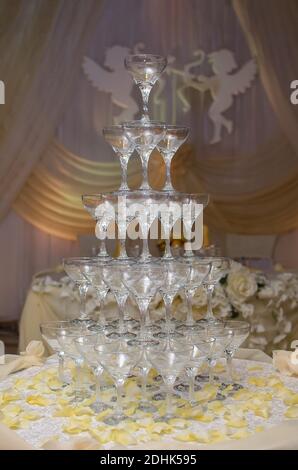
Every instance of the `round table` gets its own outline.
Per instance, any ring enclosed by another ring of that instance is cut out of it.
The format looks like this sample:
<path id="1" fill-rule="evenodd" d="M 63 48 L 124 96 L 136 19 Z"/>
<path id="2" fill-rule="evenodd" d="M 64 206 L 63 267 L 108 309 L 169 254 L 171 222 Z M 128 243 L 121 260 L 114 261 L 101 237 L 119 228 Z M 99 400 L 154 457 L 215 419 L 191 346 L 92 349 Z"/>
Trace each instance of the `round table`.
<path id="1" fill-rule="evenodd" d="M 219 381 L 214 385 L 205 384 L 198 379 L 197 399 L 201 402 L 199 406 L 192 408 L 187 403 L 186 396 L 176 391 L 176 417 L 168 423 L 159 418 L 165 405 L 162 400 L 155 401 L 160 412 L 153 416 L 147 415 L 137 409 L 139 398 L 139 389 L 137 379 L 131 377 L 125 386 L 128 420 L 113 427 L 104 424 L 105 413 L 96 416 L 89 407 L 92 398 L 76 406 L 71 404 L 70 389 L 59 392 L 50 390 L 49 386 L 55 381 L 57 360 L 53 355 L 41 368 L 34 367 L 10 376 L 0 383 L 0 421 L 4 426 L 0 427 L 0 448 L 8 448 L 15 439 L 15 448 L 22 448 L 20 442 L 29 448 L 53 447 L 64 448 L 72 448 L 76 439 L 85 439 L 100 449 L 249 449 L 298 449 L 298 405 L 298 379 L 280 375 L 272 367 L 270 358 L 260 351 L 248 350 L 240 350 L 235 361 L 235 367 L 238 385 L 228 387 L 221 385 L 225 375 L 223 364 L 219 364 L 216 371 Z M 112 386 L 107 381 L 102 398 L 109 403 L 113 402 L 114 391 Z M 160 395 L 159 388 L 161 383 L 152 377 L 150 392 L 151 396 Z"/>

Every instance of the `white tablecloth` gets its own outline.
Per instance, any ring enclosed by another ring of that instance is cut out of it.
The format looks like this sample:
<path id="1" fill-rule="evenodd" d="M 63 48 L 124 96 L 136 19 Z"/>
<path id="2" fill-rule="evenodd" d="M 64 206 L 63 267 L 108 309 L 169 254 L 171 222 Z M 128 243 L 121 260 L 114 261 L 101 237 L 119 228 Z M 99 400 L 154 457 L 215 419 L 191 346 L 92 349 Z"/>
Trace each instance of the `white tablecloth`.
<path id="1" fill-rule="evenodd" d="M 294 419 L 285 420 L 284 413 L 287 408 L 279 397 L 274 397 L 272 403 L 272 411 L 268 419 L 252 416 L 248 417 L 250 432 L 258 424 L 264 425 L 264 432 L 253 433 L 245 439 L 224 441 L 202 446 L 197 442 L 179 442 L 169 436 L 160 436 L 159 440 L 149 441 L 140 444 L 136 443 L 127 447 L 134 449 L 248 449 L 298 449 L 298 421 Z M 33 422 L 26 428 L 12 431 L 0 425 L 0 449 L 11 448 L 38 448 L 48 440 L 55 436 L 57 441 L 71 447 L 70 435 L 61 430 L 69 418 L 62 417 L 53 417 L 53 404 L 42 408 L 36 405 L 29 405 L 26 401 L 27 396 L 36 394 L 34 388 L 28 389 L 23 385 L 22 402 L 13 402 L 13 404 L 20 405 L 23 412 L 33 413 L 42 411 L 42 419 Z M 281 376 L 274 371 L 271 365 L 271 359 L 262 352 L 254 350 L 240 350 L 238 356 L 242 358 L 236 362 L 236 369 L 244 378 L 259 376 L 269 378 L 273 376 L 278 377 L 290 389 L 298 395 L 298 379 Z M 0 395 L 6 390 L 8 394 L 14 391 L 13 386 L 16 379 L 30 379 L 40 370 L 32 368 L 11 376 L 0 383 Z M 207 429 L 215 429 L 220 428 L 220 419 L 217 423 L 199 423 L 191 424 L 191 430 L 201 432 Z M 115 445 L 102 446 L 98 443 L 98 448 L 108 448 L 123 449 L 123 446 Z M 52 367 L 53 359 L 51 358 L 43 368 Z M 257 392 L 268 391 L 266 387 L 256 387 Z M 82 437 L 88 437 L 88 432 L 83 432 Z"/>

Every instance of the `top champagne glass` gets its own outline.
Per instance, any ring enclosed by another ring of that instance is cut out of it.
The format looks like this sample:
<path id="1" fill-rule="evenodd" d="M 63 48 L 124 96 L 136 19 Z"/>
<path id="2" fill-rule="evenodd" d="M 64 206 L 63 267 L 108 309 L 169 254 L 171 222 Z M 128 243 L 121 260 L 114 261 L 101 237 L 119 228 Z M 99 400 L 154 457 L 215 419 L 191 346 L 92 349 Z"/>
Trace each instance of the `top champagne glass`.
<path id="1" fill-rule="evenodd" d="M 145 54 L 138 54 L 134 55 L 130 55 L 126 57 L 124 62 L 126 68 L 132 76 L 134 81 L 139 88 L 142 96 L 143 104 L 143 112 L 142 121 L 149 121 L 148 105 L 149 97 L 152 88 L 166 67 L 167 63 L 167 58 L 159 55 Z"/>

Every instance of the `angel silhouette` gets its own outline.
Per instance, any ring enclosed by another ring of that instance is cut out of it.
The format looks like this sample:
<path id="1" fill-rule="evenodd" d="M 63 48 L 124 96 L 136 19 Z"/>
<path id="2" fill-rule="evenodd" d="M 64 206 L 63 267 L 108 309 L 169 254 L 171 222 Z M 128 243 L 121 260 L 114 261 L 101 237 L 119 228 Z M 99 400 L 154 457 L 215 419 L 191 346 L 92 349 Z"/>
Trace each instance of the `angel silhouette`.
<path id="1" fill-rule="evenodd" d="M 120 108 L 121 112 L 118 116 L 114 118 L 115 123 L 125 121 L 130 121 L 139 110 L 137 103 L 132 97 L 131 94 L 133 83 L 130 76 L 124 68 L 124 59 L 130 52 L 129 48 L 120 46 L 114 46 L 106 51 L 106 55 L 104 65 L 105 68 L 102 67 L 92 59 L 88 57 L 84 57 L 82 67 L 87 77 L 95 88 L 106 93 L 111 93 L 111 97 L 112 103 Z"/>
<path id="2" fill-rule="evenodd" d="M 233 74 L 230 73 L 237 68 L 237 65 L 233 53 L 227 49 L 223 49 L 209 54 L 208 59 L 211 64 L 214 75 L 210 77 L 200 75 L 197 77 L 199 86 L 201 91 L 210 91 L 213 101 L 208 111 L 208 115 L 214 125 L 214 132 L 210 144 L 218 143 L 221 139 L 221 133 L 223 126 L 230 134 L 233 129 L 233 122 L 225 117 L 223 113 L 229 109 L 233 103 L 234 96 L 244 93 L 250 86 L 255 77 L 257 70 L 256 63 L 254 59 L 249 60 L 240 70 Z"/>

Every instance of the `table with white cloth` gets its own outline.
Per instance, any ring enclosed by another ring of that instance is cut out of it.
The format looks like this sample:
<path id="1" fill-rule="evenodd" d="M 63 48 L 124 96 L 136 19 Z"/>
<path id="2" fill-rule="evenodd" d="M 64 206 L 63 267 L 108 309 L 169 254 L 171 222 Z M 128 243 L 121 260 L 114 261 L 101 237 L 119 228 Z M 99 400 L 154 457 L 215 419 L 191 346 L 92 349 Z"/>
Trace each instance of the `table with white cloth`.
<path id="1" fill-rule="evenodd" d="M 42 367 L 35 367 L 10 375 L 0 382 L 0 449 L 11 448 L 40 448 L 156 449 L 298 449 L 298 378 L 281 375 L 274 370 L 271 359 L 261 351 L 243 349 L 238 351 L 235 367 L 238 386 L 222 386 L 225 372 L 224 363 L 219 363 L 216 372 L 218 379 L 214 385 L 197 381 L 199 386 L 196 395 L 199 405 L 191 407 L 182 392 L 175 392 L 175 417 L 167 422 L 162 419 L 166 401 L 160 398 L 155 402 L 159 409 L 158 413 L 153 416 L 138 409 L 140 391 L 137 377 L 130 377 L 125 386 L 125 410 L 128 419 L 115 426 L 105 425 L 104 420 L 111 410 L 96 415 L 89 406 L 93 398 L 86 398 L 83 402 L 74 404 L 67 387 L 61 391 L 53 390 L 52 385 L 57 373 L 57 361 L 55 356 L 49 357 Z M 154 380 L 159 377 L 152 371 L 150 384 L 155 385 L 149 391 L 150 398 L 162 394 L 162 382 Z M 113 386 L 106 377 L 102 400 L 113 403 L 115 394 Z"/>

